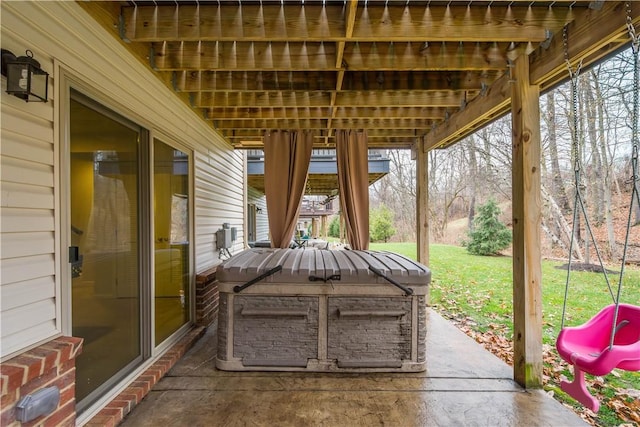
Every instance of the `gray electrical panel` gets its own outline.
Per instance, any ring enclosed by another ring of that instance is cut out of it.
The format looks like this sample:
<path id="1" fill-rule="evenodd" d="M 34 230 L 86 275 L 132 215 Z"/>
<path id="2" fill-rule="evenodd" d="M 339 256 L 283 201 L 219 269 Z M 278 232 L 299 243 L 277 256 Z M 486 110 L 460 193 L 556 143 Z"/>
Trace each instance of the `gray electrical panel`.
<path id="1" fill-rule="evenodd" d="M 229 228 L 225 228 L 219 229 L 216 233 L 216 245 L 217 249 L 228 249 L 232 247 L 233 243 L 237 238 L 237 227 L 231 227 Z"/>

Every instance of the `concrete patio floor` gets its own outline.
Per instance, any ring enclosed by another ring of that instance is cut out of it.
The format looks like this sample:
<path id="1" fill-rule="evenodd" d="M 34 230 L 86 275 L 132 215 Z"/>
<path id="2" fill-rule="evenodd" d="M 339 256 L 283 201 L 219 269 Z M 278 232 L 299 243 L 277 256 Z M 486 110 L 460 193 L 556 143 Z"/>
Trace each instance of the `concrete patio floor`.
<path id="1" fill-rule="evenodd" d="M 215 369 L 216 337 L 214 325 L 206 334 L 151 391 L 123 422 L 120 426 L 190 426 L 428 426 L 582 426 L 587 425 L 575 414 L 539 390 L 525 391 L 512 380 L 512 368 L 490 353 L 432 310 L 428 310 L 427 346 L 427 371 L 419 373 L 336 374 L 263 372 L 226 372 Z"/>

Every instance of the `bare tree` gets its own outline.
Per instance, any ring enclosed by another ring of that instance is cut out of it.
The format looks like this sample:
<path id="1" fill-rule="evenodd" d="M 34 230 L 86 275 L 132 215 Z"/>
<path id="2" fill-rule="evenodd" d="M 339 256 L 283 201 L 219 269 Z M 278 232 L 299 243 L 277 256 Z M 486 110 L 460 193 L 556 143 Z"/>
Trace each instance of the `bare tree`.
<path id="1" fill-rule="evenodd" d="M 468 214 L 468 228 L 469 232 L 473 232 L 473 224 L 475 213 L 476 196 L 479 176 L 478 169 L 478 163 L 476 157 L 475 141 L 473 135 L 472 135 L 466 139 L 469 157 L 469 169 L 470 179 L 469 188 L 470 196 Z"/>
<path id="2" fill-rule="evenodd" d="M 548 92 L 546 96 L 546 110 L 543 116 L 546 126 L 548 141 L 549 158 L 551 169 L 552 192 L 553 196 L 565 214 L 570 212 L 571 208 L 564 185 L 560 165 L 557 142 L 556 117 L 555 101 L 553 92 Z"/>
<path id="3" fill-rule="evenodd" d="M 396 231 L 395 238 L 404 241 L 411 241 L 416 239 L 415 224 L 415 217 L 416 177 L 415 165 L 408 150 L 388 150 L 388 155 L 390 162 L 390 172 L 373 186 L 370 193 L 372 197 L 372 207 L 384 205 L 394 212 L 394 227 Z"/>
<path id="4" fill-rule="evenodd" d="M 598 128 L 593 132 L 597 134 L 598 146 L 593 148 L 597 153 L 599 149 L 599 155 L 601 159 L 600 188 L 602 192 L 603 210 L 607 230 L 609 254 L 613 260 L 617 257 L 617 251 L 612 209 L 611 182 L 612 170 L 610 162 L 608 158 L 606 133 L 605 128 L 605 109 L 603 95 L 601 90 L 599 81 L 600 77 L 600 66 L 596 69 L 591 69 L 590 75 L 593 86 L 593 90 L 591 93 L 594 98 L 589 100 L 595 104 L 594 112 L 597 117 L 597 127 L 594 119 L 593 126 Z"/>

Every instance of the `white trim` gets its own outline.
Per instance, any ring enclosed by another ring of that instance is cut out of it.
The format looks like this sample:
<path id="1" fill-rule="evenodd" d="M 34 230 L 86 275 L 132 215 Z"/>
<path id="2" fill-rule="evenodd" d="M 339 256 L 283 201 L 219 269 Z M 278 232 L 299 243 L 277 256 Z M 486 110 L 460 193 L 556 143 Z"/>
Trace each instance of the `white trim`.
<path id="1" fill-rule="evenodd" d="M 72 336 L 72 295 L 71 286 L 62 286 L 62 283 L 71 283 L 71 266 L 64 260 L 63 255 L 71 240 L 70 231 L 71 227 L 69 215 L 70 209 L 70 174 L 60 172 L 70 170 L 70 162 L 68 154 L 70 150 L 69 143 L 69 116 L 68 112 L 70 95 L 69 73 L 66 68 L 59 60 L 54 60 L 55 74 L 56 78 L 55 95 L 57 99 L 55 117 L 56 124 L 57 152 L 56 157 L 58 178 L 56 181 L 58 189 L 56 193 L 57 216 L 56 227 L 56 237 L 58 241 L 56 259 L 59 260 L 57 270 L 59 274 L 56 280 L 61 300 L 58 304 L 60 312 L 61 331 L 68 336 Z M 63 263 L 67 268 L 62 268 Z"/>

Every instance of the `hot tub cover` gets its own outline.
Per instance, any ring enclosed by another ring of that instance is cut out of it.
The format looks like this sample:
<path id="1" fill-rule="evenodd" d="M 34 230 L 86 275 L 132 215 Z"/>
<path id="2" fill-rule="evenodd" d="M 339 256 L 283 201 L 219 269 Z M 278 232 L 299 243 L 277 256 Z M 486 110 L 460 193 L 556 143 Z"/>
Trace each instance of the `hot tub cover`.
<path id="1" fill-rule="evenodd" d="M 309 248 L 294 249 L 266 248 L 251 248 L 235 255 L 224 262 L 216 271 L 219 282 L 247 282 L 278 267 L 283 268 L 263 279 L 259 283 L 282 283 L 311 284 L 320 281 L 330 281 L 342 284 L 386 283 L 387 280 L 373 272 L 371 266 L 385 276 L 402 284 L 410 286 L 429 285 L 431 273 L 427 267 L 399 254 L 387 252 L 352 250 L 321 250 Z"/>

